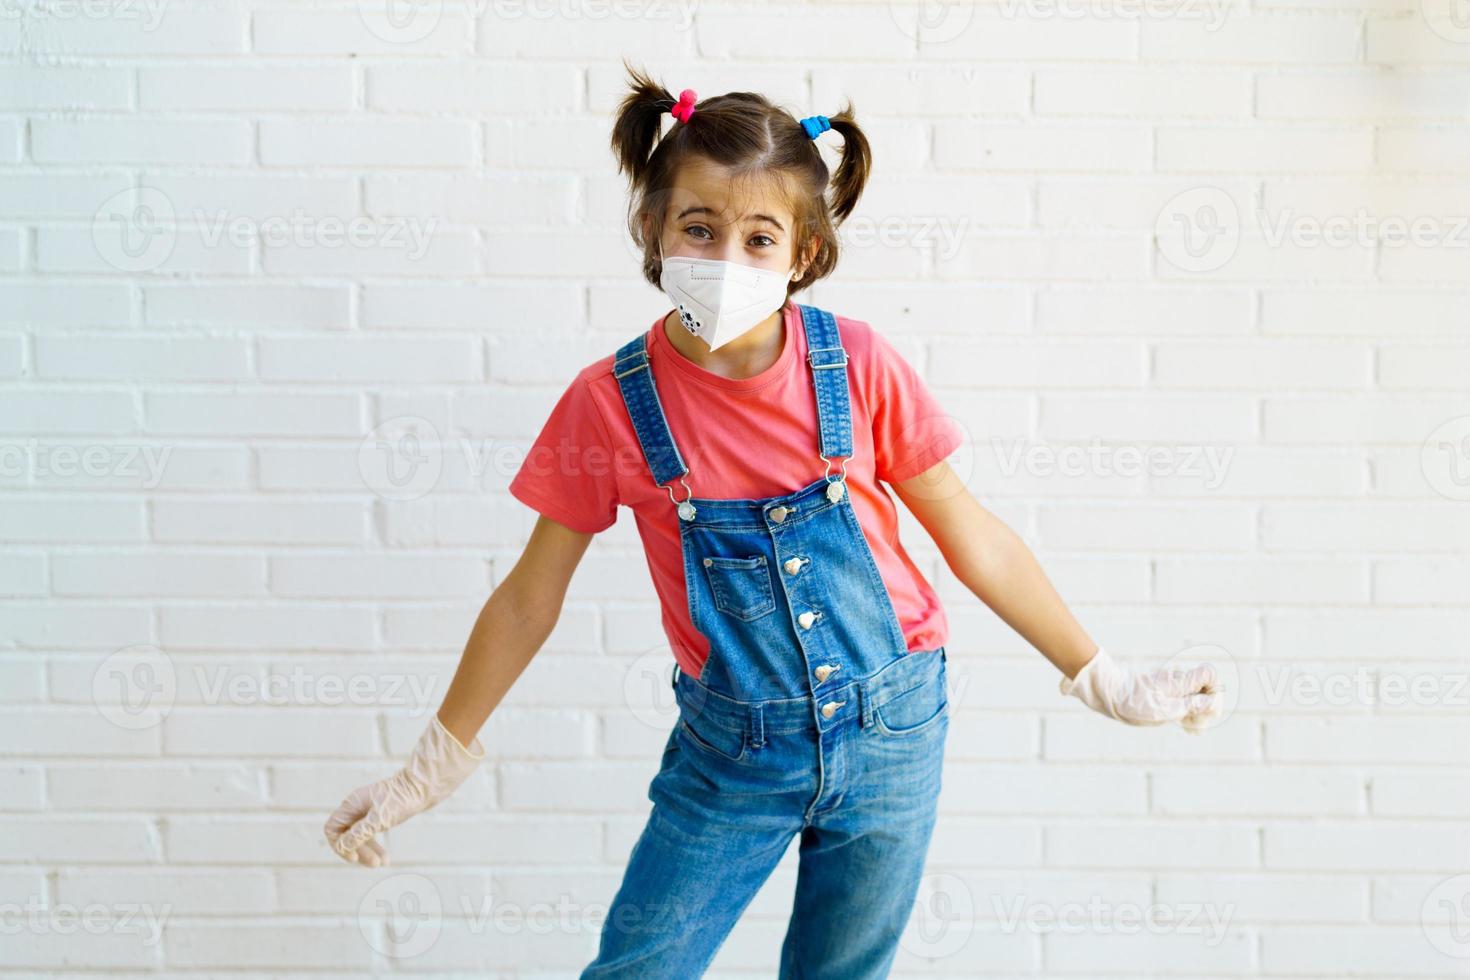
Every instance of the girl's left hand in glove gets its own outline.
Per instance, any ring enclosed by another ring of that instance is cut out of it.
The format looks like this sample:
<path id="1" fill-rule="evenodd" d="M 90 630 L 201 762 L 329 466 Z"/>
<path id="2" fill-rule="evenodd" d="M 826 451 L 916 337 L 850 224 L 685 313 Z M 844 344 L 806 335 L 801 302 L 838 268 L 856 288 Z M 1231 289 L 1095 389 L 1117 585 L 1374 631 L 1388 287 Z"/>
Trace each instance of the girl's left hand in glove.
<path id="1" fill-rule="evenodd" d="M 1148 726 L 1177 722 L 1189 732 L 1199 734 L 1221 715 L 1224 707 L 1223 689 L 1213 665 L 1203 664 L 1189 669 L 1163 668 L 1147 671 L 1135 671 L 1120 666 L 1100 647 L 1074 679 L 1063 678 L 1060 683 L 1061 693 L 1075 697 L 1097 712 L 1131 725 Z"/>

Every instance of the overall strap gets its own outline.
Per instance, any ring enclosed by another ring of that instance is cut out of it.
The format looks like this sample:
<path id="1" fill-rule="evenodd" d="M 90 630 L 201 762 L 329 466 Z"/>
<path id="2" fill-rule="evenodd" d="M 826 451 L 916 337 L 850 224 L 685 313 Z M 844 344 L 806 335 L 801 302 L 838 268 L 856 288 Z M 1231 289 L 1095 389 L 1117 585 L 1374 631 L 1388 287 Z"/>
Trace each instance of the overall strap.
<path id="1" fill-rule="evenodd" d="M 655 388 L 646 343 L 646 334 L 641 334 L 619 348 L 615 356 L 612 371 L 619 384 L 622 396 L 655 483 L 661 486 L 686 474 L 688 470 L 675 444 Z"/>
<path id="2" fill-rule="evenodd" d="M 838 326 L 832 313 L 808 305 L 798 304 L 803 320 L 818 412 L 821 455 L 826 458 L 851 456 L 853 450 L 846 351 L 842 346 Z"/>

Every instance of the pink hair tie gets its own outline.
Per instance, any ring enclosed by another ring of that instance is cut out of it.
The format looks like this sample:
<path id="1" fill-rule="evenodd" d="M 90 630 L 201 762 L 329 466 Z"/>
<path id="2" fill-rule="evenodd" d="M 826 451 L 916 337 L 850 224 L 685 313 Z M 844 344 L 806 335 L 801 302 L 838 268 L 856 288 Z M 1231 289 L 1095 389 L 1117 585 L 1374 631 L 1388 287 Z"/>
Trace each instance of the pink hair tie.
<path id="1" fill-rule="evenodd" d="M 681 92 L 677 102 L 670 110 L 671 115 L 683 123 L 687 123 L 695 110 L 695 102 L 697 98 L 695 91 L 691 89 L 686 89 Z"/>

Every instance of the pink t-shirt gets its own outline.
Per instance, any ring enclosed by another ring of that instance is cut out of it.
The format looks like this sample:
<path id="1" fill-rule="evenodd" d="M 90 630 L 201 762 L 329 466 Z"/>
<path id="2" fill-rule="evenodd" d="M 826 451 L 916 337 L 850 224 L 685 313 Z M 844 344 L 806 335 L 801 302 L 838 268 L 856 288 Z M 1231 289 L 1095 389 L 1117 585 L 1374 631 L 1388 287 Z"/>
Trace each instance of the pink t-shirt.
<path id="1" fill-rule="evenodd" d="M 576 531 L 595 533 L 613 525 L 620 503 L 633 511 L 662 611 L 663 625 L 680 668 L 697 677 L 709 653 L 709 640 L 695 629 L 688 615 L 678 517 L 666 489 L 654 484 L 611 367 L 615 356 L 611 353 L 581 370 L 563 393 L 508 489 L 534 510 Z M 762 498 L 794 492 L 822 476 L 815 398 L 801 317 L 794 302 L 786 305 L 783 352 L 769 368 L 750 378 L 731 379 L 701 368 L 669 344 L 660 316 L 647 333 L 655 386 L 674 440 L 690 471 L 684 478 L 696 498 Z M 892 603 L 910 651 L 931 649 L 947 643 L 947 620 L 936 593 L 899 542 L 895 498 L 877 482 L 895 483 L 919 474 L 956 450 L 963 438 L 958 425 L 945 414 L 916 372 L 889 342 L 864 322 L 837 316 L 842 342 L 847 351 L 854 451 L 846 467 L 851 502 Z M 688 493 L 676 478 L 671 485 L 680 500 Z"/>

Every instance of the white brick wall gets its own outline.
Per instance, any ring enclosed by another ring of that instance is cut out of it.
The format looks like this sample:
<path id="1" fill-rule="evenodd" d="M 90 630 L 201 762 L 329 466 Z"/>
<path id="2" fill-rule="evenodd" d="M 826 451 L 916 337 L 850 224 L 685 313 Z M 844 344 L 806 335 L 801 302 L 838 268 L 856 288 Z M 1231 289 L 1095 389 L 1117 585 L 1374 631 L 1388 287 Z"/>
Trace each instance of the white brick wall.
<path id="1" fill-rule="evenodd" d="M 479 606 L 516 558 L 534 518 L 504 488 L 571 372 L 649 324 L 663 300 L 637 278 L 607 134 L 626 54 L 677 90 L 761 89 L 804 115 L 851 97 L 876 149 L 876 169 L 838 274 L 807 298 L 875 324 L 910 356 L 972 437 L 956 459 L 979 498 L 1026 536 L 1089 631 L 1118 655 L 1149 662 L 1210 656 L 1226 667 L 1238 704 L 1205 738 L 1114 725 L 1058 698 L 1052 669 L 956 582 L 912 518 L 904 533 L 950 609 L 955 714 L 931 874 L 896 976 L 1470 976 L 1470 602 L 1470 217 L 1470 14 L 1462 0 L 995 0 L 955 4 L 451 4 L 312 3 L 0 4 L 0 976 L 569 976 L 584 963 L 648 805 L 644 792 L 671 717 L 657 612 L 627 516 L 590 550 L 554 635 L 483 732 L 493 761 L 443 807 L 392 834 L 393 867 L 375 872 L 343 866 L 322 843 L 321 822 L 347 790 L 392 771 L 439 702 Z M 733 934 L 713 974 L 771 977 L 790 904 L 794 851 Z"/>

